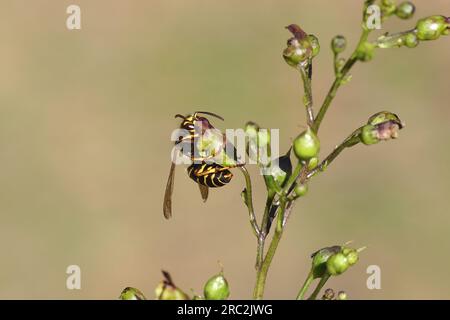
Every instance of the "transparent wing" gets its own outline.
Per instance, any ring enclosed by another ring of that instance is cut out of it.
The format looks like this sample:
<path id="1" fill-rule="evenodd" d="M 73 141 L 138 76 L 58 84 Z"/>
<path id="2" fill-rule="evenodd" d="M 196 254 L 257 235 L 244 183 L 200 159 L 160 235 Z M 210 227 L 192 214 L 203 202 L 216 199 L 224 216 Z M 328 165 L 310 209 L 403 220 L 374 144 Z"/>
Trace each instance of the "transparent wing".
<path id="1" fill-rule="evenodd" d="M 209 190 L 210 189 L 206 186 L 199 184 L 198 183 L 201 195 L 202 198 L 204 202 L 206 202 L 208 198 Z"/>
<path id="2" fill-rule="evenodd" d="M 165 191 L 164 201 L 163 206 L 163 210 L 164 216 L 167 220 L 168 219 L 172 217 L 172 196 L 174 183 L 175 173 L 175 164 L 173 161 L 170 168 L 169 175 Z"/>

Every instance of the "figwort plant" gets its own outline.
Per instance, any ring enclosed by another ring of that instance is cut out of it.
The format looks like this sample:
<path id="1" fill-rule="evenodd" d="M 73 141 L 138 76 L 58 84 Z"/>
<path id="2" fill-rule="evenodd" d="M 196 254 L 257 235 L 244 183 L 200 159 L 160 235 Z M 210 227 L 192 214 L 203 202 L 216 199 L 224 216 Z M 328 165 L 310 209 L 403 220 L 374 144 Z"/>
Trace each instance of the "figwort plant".
<path id="1" fill-rule="evenodd" d="M 397 138 L 399 130 L 405 126 L 397 115 L 388 111 L 382 111 L 370 117 L 366 123 L 355 130 L 326 157 L 319 161 L 320 141 L 318 135 L 323 120 L 340 87 L 348 83 L 351 79 L 350 71 L 357 62 L 368 62 L 372 60 L 377 49 L 386 49 L 403 47 L 414 48 L 424 41 L 435 40 L 450 33 L 450 18 L 439 15 L 431 16 L 418 20 L 413 29 L 393 34 L 387 33 L 372 40 L 368 39 L 374 29 L 372 20 L 375 4 L 380 14 L 379 19 L 381 23 L 387 19 L 395 16 L 401 19 L 411 19 L 416 9 L 410 1 L 397 4 L 392 0 L 365 0 L 362 21 L 362 34 L 355 48 L 348 58 L 341 57 L 347 47 L 346 37 L 339 35 L 331 40 L 331 47 L 333 55 L 335 79 L 320 108 L 313 108 L 312 83 L 312 73 L 314 58 L 321 52 L 318 38 L 306 32 L 296 24 L 292 24 L 287 27 L 292 36 L 282 54 L 287 64 L 299 72 L 304 88 L 304 97 L 303 102 L 306 113 L 306 130 L 296 137 L 289 152 L 278 159 L 277 170 L 270 169 L 270 162 L 260 163 L 267 191 L 267 198 L 264 212 L 259 223 L 254 211 L 251 178 L 244 165 L 229 159 L 226 165 L 206 163 L 204 157 L 200 164 L 189 166 L 189 175 L 200 185 L 203 198 L 207 198 L 208 187 L 224 186 L 233 176 L 228 169 L 238 167 L 245 176 L 246 186 L 241 195 L 248 210 L 252 229 L 257 241 L 256 260 L 256 282 L 253 295 L 254 299 L 263 299 L 267 275 L 295 203 L 307 194 L 309 182 L 317 175 L 322 172 L 346 149 L 361 143 L 367 146 Z M 313 254 L 311 268 L 304 283 L 299 290 L 297 299 L 305 299 L 309 288 L 315 279 L 319 281 L 308 299 L 316 299 L 324 285 L 330 277 L 341 275 L 358 261 L 359 253 L 365 248 L 353 249 L 347 244 L 322 248 Z M 194 295 L 191 297 L 176 286 L 167 272 L 163 272 L 164 279 L 156 290 L 156 299 L 227 299 L 231 291 L 222 271 L 205 282 L 203 296 Z M 271 140 L 269 132 L 260 128 L 256 123 L 249 122 L 244 129 L 247 136 L 256 138 L 258 149 L 270 150 Z M 182 128 L 186 128 L 188 135 L 177 142 L 187 141 L 189 145 L 196 134 L 192 125 L 194 121 L 199 121 L 208 128 L 213 128 L 207 119 L 194 114 L 183 118 Z M 143 293 L 133 288 L 127 288 L 122 292 L 121 299 L 144 299 Z M 329 300 L 333 299 L 342 300 L 347 299 L 346 293 L 341 291 L 336 296 L 333 290 L 327 289 L 323 294 L 322 299 Z M 166 218 L 171 216 L 170 195 L 165 201 L 164 206 Z M 173 165 L 166 193 L 171 194 L 173 183 Z M 203 151 L 218 143 L 208 143 L 195 146 Z M 296 159 L 294 165 L 291 160 L 291 149 Z M 247 144 L 247 152 L 252 147 Z"/>

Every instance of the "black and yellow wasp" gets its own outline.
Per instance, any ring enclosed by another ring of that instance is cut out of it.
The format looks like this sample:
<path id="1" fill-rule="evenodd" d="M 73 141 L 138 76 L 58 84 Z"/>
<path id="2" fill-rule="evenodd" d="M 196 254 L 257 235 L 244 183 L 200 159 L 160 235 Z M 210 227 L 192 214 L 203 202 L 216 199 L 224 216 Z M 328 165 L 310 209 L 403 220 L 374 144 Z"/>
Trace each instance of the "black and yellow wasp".
<path id="1" fill-rule="evenodd" d="M 203 201 L 208 199 L 209 188 L 216 188 L 221 187 L 229 183 L 234 175 L 229 169 L 245 165 L 237 161 L 233 164 L 223 165 L 210 161 L 219 153 L 232 147 L 236 156 L 236 151 L 233 145 L 225 140 L 225 136 L 221 142 L 219 149 L 208 155 L 199 155 L 196 142 L 208 130 L 215 129 L 207 118 L 200 115 L 207 115 L 215 117 L 223 121 L 224 119 L 220 116 L 210 112 L 198 111 L 186 116 L 178 114 L 174 117 L 183 119 L 180 127 L 186 134 L 179 137 L 174 146 L 184 149 L 183 151 L 189 150 L 188 155 L 193 163 L 187 168 L 188 176 L 198 184 Z M 169 219 L 172 215 L 172 197 L 175 173 L 175 159 L 172 160 L 165 192 L 163 207 L 164 218 Z"/>

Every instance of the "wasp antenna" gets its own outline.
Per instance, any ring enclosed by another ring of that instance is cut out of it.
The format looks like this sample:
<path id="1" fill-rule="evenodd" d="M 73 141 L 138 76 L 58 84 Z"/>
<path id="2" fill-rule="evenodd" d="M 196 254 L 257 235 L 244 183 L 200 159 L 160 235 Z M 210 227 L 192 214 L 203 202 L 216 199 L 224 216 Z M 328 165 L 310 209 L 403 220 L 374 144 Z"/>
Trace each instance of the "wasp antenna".
<path id="1" fill-rule="evenodd" d="M 202 114 L 209 115 L 217 118 L 223 121 L 224 121 L 224 118 L 214 113 L 205 111 L 197 111 L 194 113 L 198 114 L 196 113 Z"/>
<path id="2" fill-rule="evenodd" d="M 185 119 L 186 117 L 180 114 L 176 114 L 175 117 L 176 118 L 180 118 Z"/>

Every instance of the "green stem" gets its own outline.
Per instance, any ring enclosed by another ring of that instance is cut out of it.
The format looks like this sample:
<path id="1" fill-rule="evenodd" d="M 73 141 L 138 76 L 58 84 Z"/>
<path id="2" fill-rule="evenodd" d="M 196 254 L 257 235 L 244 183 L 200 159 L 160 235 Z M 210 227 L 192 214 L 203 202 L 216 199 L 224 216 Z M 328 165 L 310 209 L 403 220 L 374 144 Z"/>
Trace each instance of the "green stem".
<path id="1" fill-rule="evenodd" d="M 330 277 L 330 275 L 329 274 L 325 274 L 321 279 L 316 288 L 309 298 L 307 299 L 310 300 L 315 300 L 323 287 Z"/>
<path id="2" fill-rule="evenodd" d="M 314 279 L 313 274 L 313 272 L 311 271 L 306 279 L 297 296 L 297 300 L 303 300 L 304 296 L 311 284 Z"/>
<path id="3" fill-rule="evenodd" d="M 331 103 L 336 96 L 337 92 L 348 73 L 354 65 L 358 60 L 358 53 L 367 41 L 371 30 L 368 29 L 365 23 L 366 19 L 365 17 L 363 20 L 363 31 L 358 44 L 356 48 L 351 56 L 346 62 L 346 63 L 340 72 L 336 75 L 335 80 L 332 85 L 317 115 L 314 121 L 312 128 L 314 132 L 318 133 L 320 126 Z M 368 5 L 370 5 L 371 1 L 366 1 L 364 12 L 364 18 Z"/>
<path id="4" fill-rule="evenodd" d="M 312 127 L 314 123 L 313 103 L 312 90 L 312 82 L 310 77 L 306 68 L 308 67 L 299 66 L 299 69 L 301 74 L 304 87 L 304 97 L 303 102 L 305 106 L 307 115 L 307 122 L 308 126 Z"/>
<path id="5" fill-rule="evenodd" d="M 245 178 L 246 183 L 245 196 L 245 203 L 248 209 L 250 221 L 253 231 L 256 237 L 259 238 L 261 230 L 260 230 L 256 220 L 256 217 L 254 211 L 252 196 L 252 188 L 251 179 L 249 174 L 247 170 L 244 166 L 240 167 L 239 167 Z"/>
<path id="6" fill-rule="evenodd" d="M 265 257 L 262 264 L 257 273 L 257 278 L 254 290 L 254 298 L 259 300 L 263 298 L 265 285 L 268 272 L 272 261 L 283 233 L 282 220 L 283 222 L 284 212 L 286 207 L 286 203 L 284 199 L 282 199 L 280 204 L 278 216 L 277 221 L 277 226 L 270 244 L 269 248 Z"/>
<path id="7" fill-rule="evenodd" d="M 361 130 L 361 128 L 360 128 L 356 130 L 339 145 L 315 168 L 313 170 L 309 171 L 306 177 L 309 179 L 318 173 L 323 171 L 327 168 L 330 163 L 334 161 L 341 152 L 347 148 L 351 147 L 359 143 L 360 141 L 360 137 L 359 137 Z"/>

